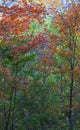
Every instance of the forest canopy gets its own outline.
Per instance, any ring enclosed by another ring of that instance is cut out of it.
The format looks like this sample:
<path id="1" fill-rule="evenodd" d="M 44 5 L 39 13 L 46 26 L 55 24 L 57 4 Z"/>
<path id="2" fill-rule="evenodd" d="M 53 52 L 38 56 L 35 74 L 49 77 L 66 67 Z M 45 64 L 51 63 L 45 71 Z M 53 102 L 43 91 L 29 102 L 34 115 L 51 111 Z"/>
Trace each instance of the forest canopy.
<path id="1" fill-rule="evenodd" d="M 43 2 L 36 4 L 36 1 L 29 1 L 23 0 L 12 6 L 1 5 L 0 8 L 1 15 L 0 22 L 0 130 L 80 130 L 80 2 L 71 2 L 68 6 L 64 5 L 64 6 L 60 5 L 60 7 L 52 6 L 46 6 Z"/>

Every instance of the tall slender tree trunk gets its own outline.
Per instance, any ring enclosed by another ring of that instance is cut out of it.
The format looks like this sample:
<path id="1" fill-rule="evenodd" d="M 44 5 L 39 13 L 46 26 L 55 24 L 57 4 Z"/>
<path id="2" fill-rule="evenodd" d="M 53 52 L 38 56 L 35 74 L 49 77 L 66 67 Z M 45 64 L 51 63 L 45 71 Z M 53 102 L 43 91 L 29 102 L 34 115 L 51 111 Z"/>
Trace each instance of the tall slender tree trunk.
<path id="1" fill-rule="evenodd" d="M 73 115 L 72 111 L 73 103 L 73 73 L 71 76 L 71 82 L 70 93 L 70 97 L 69 110 L 69 123 L 70 127 L 69 130 L 73 130 Z"/>
<path id="2" fill-rule="evenodd" d="M 71 65 L 70 63 L 71 69 L 71 78 L 70 91 L 69 102 L 70 100 L 69 105 L 69 130 L 73 130 L 73 89 L 74 81 L 73 72 L 74 68 L 73 57 L 71 60 Z"/>
<path id="3" fill-rule="evenodd" d="M 11 109 L 12 105 L 12 96 L 11 96 L 9 109 L 8 112 L 7 120 L 5 126 L 4 130 L 8 130 L 10 120 L 11 116 L 11 111 L 12 107 Z"/>

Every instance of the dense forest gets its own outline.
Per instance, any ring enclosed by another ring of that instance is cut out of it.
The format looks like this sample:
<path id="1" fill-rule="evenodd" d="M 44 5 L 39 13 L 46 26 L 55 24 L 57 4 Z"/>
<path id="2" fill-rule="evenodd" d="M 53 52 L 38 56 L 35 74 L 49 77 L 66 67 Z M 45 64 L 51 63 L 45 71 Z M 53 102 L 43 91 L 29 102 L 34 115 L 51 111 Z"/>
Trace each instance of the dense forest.
<path id="1" fill-rule="evenodd" d="M 21 3 L 10 7 L 6 6 L 0 6 L 0 11 L 2 15 L 0 19 L 0 130 L 80 130 L 80 2 L 72 2 L 68 8 L 64 9 L 63 7 L 57 8 L 53 6 L 49 7 L 45 7 L 45 5 L 41 3 L 37 4 L 34 3 L 30 4 L 25 1 L 27 0 L 23 0 L 22 5 Z"/>

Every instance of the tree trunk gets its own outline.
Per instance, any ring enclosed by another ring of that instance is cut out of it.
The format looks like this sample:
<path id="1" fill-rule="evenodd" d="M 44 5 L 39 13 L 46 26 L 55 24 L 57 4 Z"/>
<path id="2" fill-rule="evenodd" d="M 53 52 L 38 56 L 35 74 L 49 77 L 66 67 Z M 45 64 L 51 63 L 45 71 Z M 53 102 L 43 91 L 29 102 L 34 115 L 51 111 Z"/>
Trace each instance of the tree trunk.
<path id="1" fill-rule="evenodd" d="M 69 118 L 68 116 L 69 120 L 69 130 L 73 130 L 73 109 L 72 111 L 73 105 L 73 85 L 74 81 L 73 74 L 73 67 L 74 69 L 73 65 L 74 67 L 72 60 L 71 61 L 71 78 L 70 91 L 70 95 L 69 102 L 70 100 L 69 105 Z"/>

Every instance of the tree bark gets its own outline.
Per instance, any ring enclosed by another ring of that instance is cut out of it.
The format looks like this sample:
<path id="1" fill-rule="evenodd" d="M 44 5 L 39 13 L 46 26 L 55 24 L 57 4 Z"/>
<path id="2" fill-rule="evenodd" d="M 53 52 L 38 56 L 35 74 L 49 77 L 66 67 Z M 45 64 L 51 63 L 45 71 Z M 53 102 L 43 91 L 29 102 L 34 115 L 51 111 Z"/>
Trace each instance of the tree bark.
<path id="1" fill-rule="evenodd" d="M 69 102 L 70 100 L 69 105 L 69 118 L 68 116 L 69 120 L 69 130 L 73 130 L 73 109 L 72 111 L 73 105 L 73 85 L 74 81 L 73 72 L 74 67 L 73 62 L 73 57 L 71 60 L 71 78 L 70 91 L 70 95 Z"/>

